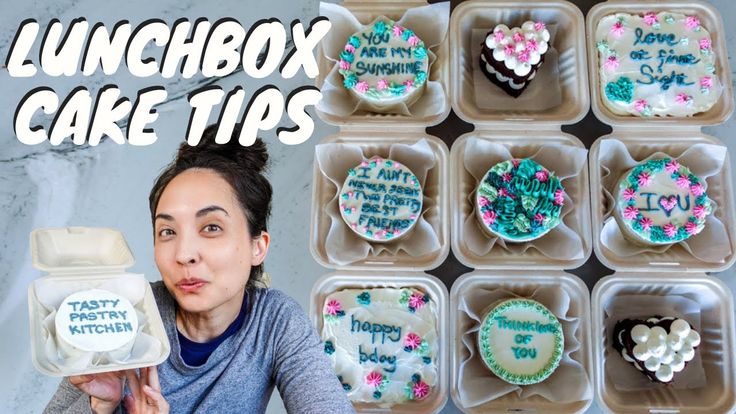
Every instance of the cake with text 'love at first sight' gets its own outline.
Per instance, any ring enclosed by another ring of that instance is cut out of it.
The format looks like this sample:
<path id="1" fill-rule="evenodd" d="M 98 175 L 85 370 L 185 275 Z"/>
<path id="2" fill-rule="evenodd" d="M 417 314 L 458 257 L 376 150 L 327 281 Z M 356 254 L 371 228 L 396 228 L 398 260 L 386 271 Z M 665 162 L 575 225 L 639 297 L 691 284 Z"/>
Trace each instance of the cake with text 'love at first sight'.
<path id="1" fill-rule="evenodd" d="M 599 68 L 602 104 L 615 114 L 647 117 L 658 116 L 690 116 L 709 109 L 718 101 L 722 87 L 716 73 L 716 54 L 713 49 L 712 38 L 697 16 L 671 12 L 651 12 L 641 15 L 619 13 L 603 17 L 598 23 L 595 35 L 599 57 Z"/>
<path id="2" fill-rule="evenodd" d="M 339 72 L 343 77 L 343 85 L 355 96 L 370 103 L 373 109 L 379 111 L 383 108 L 390 107 L 398 103 L 410 105 L 420 97 L 428 80 L 429 64 L 428 50 L 420 38 L 409 28 L 403 27 L 386 18 L 380 18 L 349 38 L 338 60 Z"/>
<path id="3" fill-rule="evenodd" d="M 348 289 L 329 294 L 325 299 L 322 310 L 323 327 L 321 333 L 325 352 L 330 358 L 333 368 L 349 398 L 352 402 L 375 403 L 383 407 L 395 404 L 423 400 L 431 394 L 438 382 L 438 350 L 437 305 L 428 294 L 413 288 L 371 288 L 367 289 Z"/>

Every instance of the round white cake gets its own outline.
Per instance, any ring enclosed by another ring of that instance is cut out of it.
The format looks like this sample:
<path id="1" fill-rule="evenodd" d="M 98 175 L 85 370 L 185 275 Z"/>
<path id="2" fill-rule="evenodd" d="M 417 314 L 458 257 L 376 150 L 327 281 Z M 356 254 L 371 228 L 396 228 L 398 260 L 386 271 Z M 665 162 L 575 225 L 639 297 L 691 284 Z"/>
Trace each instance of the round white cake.
<path id="1" fill-rule="evenodd" d="M 343 86 L 360 99 L 368 101 L 377 110 L 402 102 L 410 105 L 420 97 L 428 78 L 428 52 L 424 44 L 411 29 L 405 28 L 386 18 L 380 18 L 349 38 L 338 62 L 339 70 L 344 79 Z"/>
<path id="2" fill-rule="evenodd" d="M 349 171 L 339 196 L 339 206 L 342 218 L 353 231 L 361 237 L 372 242 L 387 242 L 402 236 L 412 229 L 421 215 L 423 199 L 422 189 L 416 176 L 404 165 L 393 160 L 376 157 L 365 161 Z"/>
<path id="3" fill-rule="evenodd" d="M 81 352 L 105 352 L 132 347 L 138 330 L 138 318 L 134 306 L 125 298 L 109 291 L 98 289 L 92 289 L 74 293 L 65 298 L 60 304 L 55 317 L 56 338 L 58 346 L 69 355 Z"/>

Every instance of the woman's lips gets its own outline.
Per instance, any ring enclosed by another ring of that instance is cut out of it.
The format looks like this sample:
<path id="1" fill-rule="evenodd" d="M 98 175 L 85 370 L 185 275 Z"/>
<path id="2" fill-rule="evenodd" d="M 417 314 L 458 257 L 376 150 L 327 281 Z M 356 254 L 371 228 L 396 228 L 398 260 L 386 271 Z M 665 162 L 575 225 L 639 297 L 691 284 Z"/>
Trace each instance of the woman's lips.
<path id="1" fill-rule="evenodd" d="M 184 279 L 176 284 L 177 288 L 186 293 L 195 293 L 209 282 L 199 279 Z"/>

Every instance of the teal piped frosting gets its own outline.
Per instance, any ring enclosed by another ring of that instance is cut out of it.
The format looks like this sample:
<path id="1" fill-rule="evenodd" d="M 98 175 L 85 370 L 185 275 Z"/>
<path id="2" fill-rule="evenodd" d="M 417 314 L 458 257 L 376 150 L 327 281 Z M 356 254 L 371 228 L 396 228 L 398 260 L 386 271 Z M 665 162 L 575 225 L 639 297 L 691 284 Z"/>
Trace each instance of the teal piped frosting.
<path id="1" fill-rule="evenodd" d="M 367 306 L 371 303 L 371 299 L 370 294 L 369 292 L 362 292 L 361 294 L 357 296 L 356 300 L 359 304 Z"/>
<path id="2" fill-rule="evenodd" d="M 415 35 L 413 31 L 408 29 L 405 29 L 402 34 L 402 36 L 403 40 L 407 41 L 410 37 Z"/>
<path id="3" fill-rule="evenodd" d="M 374 25 L 374 32 L 379 35 L 381 35 L 385 33 L 387 29 L 387 25 L 385 21 L 379 20 Z"/>
<path id="4" fill-rule="evenodd" d="M 514 159 L 497 163 L 486 173 L 476 189 L 476 212 L 481 226 L 495 236 L 499 236 L 511 242 L 522 242 L 540 237 L 559 224 L 564 200 L 564 189 L 558 177 L 531 159 Z"/>
<path id="5" fill-rule="evenodd" d="M 351 73 L 347 75 L 346 74 L 343 84 L 347 89 L 351 89 L 355 87 L 355 86 L 358 81 L 358 79 L 356 75 L 352 73 Z"/>
<path id="6" fill-rule="evenodd" d="M 564 337 L 563 328 L 556 316 L 543 305 L 533 300 L 527 299 L 510 299 L 499 304 L 483 317 L 478 334 L 478 343 L 481 359 L 492 372 L 503 380 L 512 384 L 523 385 L 529 385 L 538 383 L 548 378 L 558 367 L 564 351 Z M 548 326 L 546 333 L 554 336 L 554 343 L 551 355 L 543 368 L 534 373 L 528 374 L 516 373 L 513 366 L 502 366 L 496 357 L 498 352 L 506 352 L 506 350 L 498 350 L 493 348 L 491 338 L 493 336 L 494 326 L 497 317 L 502 316 L 507 312 L 515 309 L 520 309 L 535 312 Z"/>
<path id="7" fill-rule="evenodd" d="M 357 48 L 361 45 L 361 41 L 359 37 L 354 35 L 352 36 L 351 36 L 348 42 L 351 45 L 355 48 Z"/>
<path id="8" fill-rule="evenodd" d="M 347 51 L 344 51 L 340 53 L 340 59 L 345 61 L 349 63 L 352 63 L 354 60 L 354 54 Z"/>
<path id="9" fill-rule="evenodd" d="M 605 93 L 609 100 L 616 101 L 621 101 L 626 103 L 630 103 L 632 99 L 633 95 L 634 85 L 630 78 L 624 76 L 619 78 L 616 82 L 610 82 L 606 85 L 605 89 Z"/>
<path id="10" fill-rule="evenodd" d="M 413 54 L 415 58 L 419 59 L 423 59 L 427 56 L 427 52 L 426 48 L 422 46 L 418 46 L 413 49 Z"/>

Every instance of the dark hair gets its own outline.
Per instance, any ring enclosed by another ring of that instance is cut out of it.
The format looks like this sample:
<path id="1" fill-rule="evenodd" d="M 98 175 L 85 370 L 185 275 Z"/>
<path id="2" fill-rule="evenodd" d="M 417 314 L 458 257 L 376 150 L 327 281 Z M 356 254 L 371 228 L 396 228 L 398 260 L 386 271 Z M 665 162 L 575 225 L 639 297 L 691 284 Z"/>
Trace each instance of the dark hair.
<path id="1" fill-rule="evenodd" d="M 149 195 L 149 206 L 153 223 L 156 209 L 163 191 L 174 177 L 187 170 L 194 168 L 209 169 L 217 173 L 230 185 L 239 201 L 248 224 L 248 229 L 252 237 L 256 237 L 266 230 L 271 208 L 272 188 L 263 173 L 268 161 L 268 153 L 264 142 L 258 138 L 251 146 L 245 147 L 239 144 L 240 126 L 235 127 L 228 143 L 224 144 L 216 144 L 215 139 L 218 126 L 214 124 L 206 128 L 198 145 L 190 146 L 185 142 L 180 145 L 176 157 L 157 178 Z M 247 287 L 251 287 L 262 278 L 263 264 L 252 267 Z"/>

